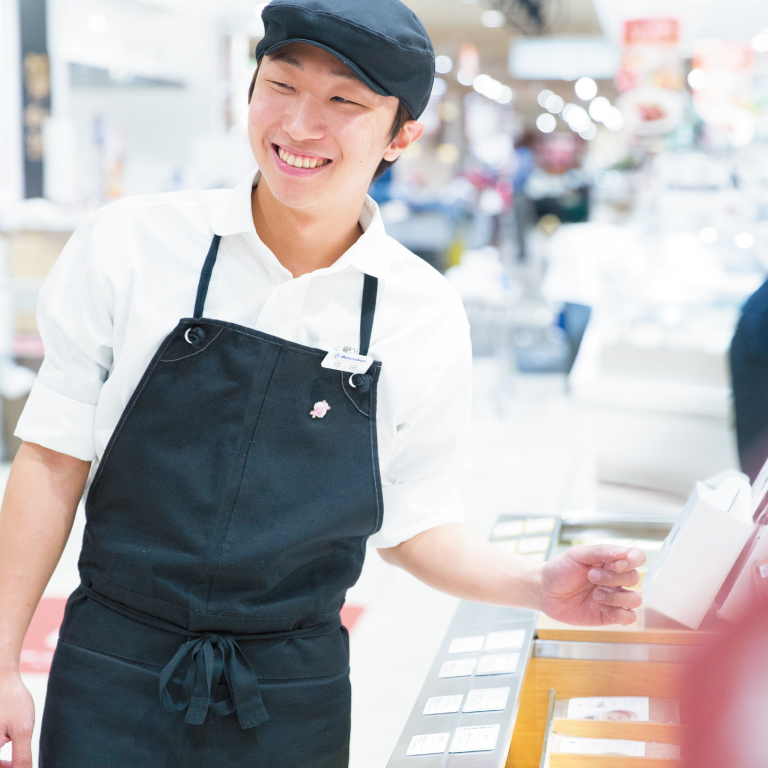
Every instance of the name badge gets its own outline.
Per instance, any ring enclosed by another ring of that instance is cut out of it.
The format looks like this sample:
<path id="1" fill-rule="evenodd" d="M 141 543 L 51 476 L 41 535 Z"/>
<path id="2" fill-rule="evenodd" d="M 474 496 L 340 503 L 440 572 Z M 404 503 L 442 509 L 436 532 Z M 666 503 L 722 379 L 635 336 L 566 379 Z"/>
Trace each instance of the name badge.
<path id="1" fill-rule="evenodd" d="M 327 354 L 322 363 L 322 367 L 353 374 L 362 374 L 367 372 L 373 362 L 372 356 L 363 356 L 349 352 L 332 350 Z"/>

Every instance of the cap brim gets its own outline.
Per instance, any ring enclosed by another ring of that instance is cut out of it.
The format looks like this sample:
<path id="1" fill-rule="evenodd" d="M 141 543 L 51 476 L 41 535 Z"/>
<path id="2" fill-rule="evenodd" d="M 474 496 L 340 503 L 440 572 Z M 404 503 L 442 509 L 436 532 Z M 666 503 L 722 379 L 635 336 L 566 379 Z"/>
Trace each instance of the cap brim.
<path id="1" fill-rule="evenodd" d="M 312 40 L 299 38 L 294 38 L 277 43 L 268 49 L 263 53 L 262 58 L 271 54 L 277 50 L 293 43 L 305 43 L 322 49 L 332 55 L 352 70 L 359 79 L 372 90 L 376 93 L 383 96 L 392 96 L 392 94 L 370 78 L 352 61 L 338 51 L 330 47 Z"/>

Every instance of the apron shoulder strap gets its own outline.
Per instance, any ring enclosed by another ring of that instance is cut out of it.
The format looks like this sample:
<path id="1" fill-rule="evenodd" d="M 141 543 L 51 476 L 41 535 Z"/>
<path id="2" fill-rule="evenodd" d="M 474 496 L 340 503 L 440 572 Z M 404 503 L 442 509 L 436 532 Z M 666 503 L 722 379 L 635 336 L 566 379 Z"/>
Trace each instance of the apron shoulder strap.
<path id="1" fill-rule="evenodd" d="M 375 313 L 378 288 L 378 278 L 365 274 L 364 282 L 360 326 L 360 339 L 359 354 L 367 357 L 370 344 Z"/>
<path id="2" fill-rule="evenodd" d="M 193 316 L 196 320 L 203 317 L 205 303 L 212 273 L 217 257 L 218 250 L 221 239 L 221 235 L 214 235 L 205 261 L 200 276 Z"/>

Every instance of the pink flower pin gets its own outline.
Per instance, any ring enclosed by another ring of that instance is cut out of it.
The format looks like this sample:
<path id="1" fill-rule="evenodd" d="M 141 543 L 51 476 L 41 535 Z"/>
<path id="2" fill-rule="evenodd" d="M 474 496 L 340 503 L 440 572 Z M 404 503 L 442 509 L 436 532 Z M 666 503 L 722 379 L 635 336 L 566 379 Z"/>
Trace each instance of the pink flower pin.
<path id="1" fill-rule="evenodd" d="M 310 413 L 313 419 L 316 418 L 323 418 L 331 408 L 325 400 L 315 403 L 314 408 Z"/>

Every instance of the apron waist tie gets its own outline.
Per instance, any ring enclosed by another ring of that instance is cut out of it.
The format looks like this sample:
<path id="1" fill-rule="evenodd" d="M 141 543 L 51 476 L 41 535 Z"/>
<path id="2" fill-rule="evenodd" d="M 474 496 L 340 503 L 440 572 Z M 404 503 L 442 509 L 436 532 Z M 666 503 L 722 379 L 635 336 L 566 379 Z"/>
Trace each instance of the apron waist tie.
<path id="1" fill-rule="evenodd" d="M 214 714 L 222 716 L 236 712 L 242 730 L 252 728 L 264 723 L 269 717 L 264 706 L 257 677 L 236 640 L 229 636 L 222 636 L 211 633 L 185 642 L 160 674 L 159 686 L 160 700 L 166 710 L 180 712 L 186 709 L 185 723 L 196 725 L 202 725 L 210 709 Z M 175 700 L 168 689 L 168 685 L 182 665 L 186 665 L 186 671 L 182 671 L 183 680 L 181 701 Z M 226 699 L 214 702 L 214 696 L 223 674 L 229 694 Z"/>
<path id="2" fill-rule="evenodd" d="M 181 645 L 171 660 L 162 670 L 159 677 L 159 701 L 168 712 L 181 712 L 186 710 L 185 722 L 192 725 L 202 725 L 209 711 L 221 717 L 236 712 L 241 729 L 250 729 L 267 721 L 269 717 L 263 702 L 258 677 L 237 641 L 309 637 L 326 633 L 342 626 L 339 615 L 319 625 L 292 631 L 256 634 L 217 634 L 212 632 L 196 633 L 120 604 L 81 584 L 80 588 L 87 597 L 117 613 L 147 625 L 192 638 Z M 217 687 L 223 677 L 228 691 L 227 698 L 214 702 Z M 169 689 L 171 682 L 181 684 L 182 694 L 178 701 L 173 697 Z"/>

